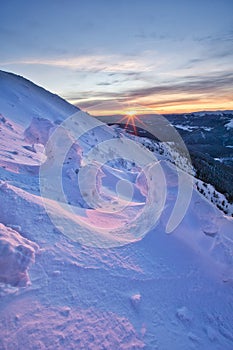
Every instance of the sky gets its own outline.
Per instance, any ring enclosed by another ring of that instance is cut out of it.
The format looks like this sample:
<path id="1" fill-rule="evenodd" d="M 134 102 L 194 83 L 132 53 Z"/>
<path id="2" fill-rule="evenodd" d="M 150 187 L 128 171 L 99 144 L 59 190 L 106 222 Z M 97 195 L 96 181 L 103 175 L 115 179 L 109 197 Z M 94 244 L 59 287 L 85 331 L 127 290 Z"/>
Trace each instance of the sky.
<path id="1" fill-rule="evenodd" d="M 233 109 L 233 0 L 79 0 L 7 0 L 0 0 L 1 9 L 0 16 L 0 69 L 19 74 L 55 93 L 93 115 L 125 114 L 130 111 L 143 114 L 185 112 L 201 110 Z"/>

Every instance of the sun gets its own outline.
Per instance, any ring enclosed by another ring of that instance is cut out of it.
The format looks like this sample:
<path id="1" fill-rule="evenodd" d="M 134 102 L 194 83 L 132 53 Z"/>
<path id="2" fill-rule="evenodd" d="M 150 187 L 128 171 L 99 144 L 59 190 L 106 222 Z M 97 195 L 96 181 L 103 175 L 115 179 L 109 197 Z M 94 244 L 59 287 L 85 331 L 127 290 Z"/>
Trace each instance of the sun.
<path id="1" fill-rule="evenodd" d="M 132 110 L 131 111 L 127 111 L 126 114 L 126 116 L 131 118 L 136 117 L 136 112 Z"/>
<path id="2" fill-rule="evenodd" d="M 137 117 L 136 112 L 135 110 L 131 110 L 126 112 L 125 113 L 125 114 L 121 120 L 120 122 L 124 122 L 125 124 L 125 128 L 127 129 L 130 124 L 133 128 L 134 134 L 137 135 L 137 130 L 136 126 L 135 121 L 137 121 Z"/>
<path id="3" fill-rule="evenodd" d="M 131 133 L 133 132 L 137 137 L 139 128 L 143 129 L 147 127 L 146 126 L 141 119 L 139 114 L 140 110 L 136 107 L 135 109 L 128 109 L 122 110 L 122 117 L 119 122 L 119 124 L 123 124 L 125 129 L 130 131 Z"/>

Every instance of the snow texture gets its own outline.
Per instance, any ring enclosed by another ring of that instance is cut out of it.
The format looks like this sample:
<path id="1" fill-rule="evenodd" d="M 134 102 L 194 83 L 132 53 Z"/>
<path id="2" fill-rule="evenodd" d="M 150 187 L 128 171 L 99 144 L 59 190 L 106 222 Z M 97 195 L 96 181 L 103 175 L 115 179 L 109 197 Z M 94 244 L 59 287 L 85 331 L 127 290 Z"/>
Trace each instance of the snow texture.
<path id="1" fill-rule="evenodd" d="M 35 253 L 38 249 L 38 245 L 22 237 L 21 234 L 9 227 L 7 227 L 0 223 L 0 284 L 9 284 L 12 286 L 26 286 L 30 282 L 28 274 L 28 267 L 33 261 L 34 263 Z"/>
<path id="2" fill-rule="evenodd" d="M 149 155 L 142 144 L 137 149 L 137 155 L 129 145 L 120 157 L 115 158 L 113 148 L 106 147 L 102 155 L 108 160 L 100 166 L 92 158 L 104 142 L 119 139 L 117 131 L 102 124 L 97 126 L 95 119 L 81 112 L 75 128 L 82 134 L 78 140 L 73 139 L 72 130 L 65 130 L 67 144 L 73 143 L 64 159 L 62 172 L 64 198 L 59 198 L 56 186 L 58 173 L 54 169 L 54 176 L 47 189 L 47 197 L 42 198 L 40 191 L 40 168 L 53 160 L 53 149 L 46 146 L 46 142 L 58 125 L 77 110 L 66 102 L 20 77 L 8 73 L 0 72 L 0 234 L 0 349 L 7 350 L 39 349 L 118 350 L 158 349 L 233 350 L 233 219 L 225 215 L 197 191 L 195 181 L 190 203 L 181 222 L 171 234 L 164 233 L 178 194 L 179 186 L 177 167 L 171 161 L 175 156 L 192 178 L 192 169 L 170 145 L 162 145 L 156 154 L 156 163 L 164 177 L 155 176 L 157 167 L 152 169 L 151 178 L 156 180 L 155 194 L 160 194 L 163 180 L 166 184 L 166 193 L 163 211 L 156 213 L 152 210 L 147 217 L 140 217 L 142 209 L 148 199 L 148 192 L 151 187 L 137 162 L 138 157 L 154 157 L 153 152 Z M 80 172 L 86 175 L 86 187 L 88 198 L 84 197 L 78 180 Z M 96 192 L 91 196 L 91 171 L 97 168 Z M 128 223 L 132 224 L 138 218 L 131 235 L 126 235 Z M 104 247 L 97 244 L 105 241 L 120 242 L 120 246 L 112 244 Z M 142 235 L 137 235 L 138 226 L 151 228 Z M 102 207 L 94 207 L 93 198 L 98 195 Z M 62 153 L 64 144 L 50 145 Z M 113 208 L 125 204 L 124 210 L 114 212 Z M 88 164 L 92 167 L 86 173 L 82 172 Z M 151 227 L 149 221 L 153 222 L 155 214 L 159 217 Z M 76 229 L 81 219 L 83 225 Z M 125 205 L 130 196 L 130 205 Z M 104 211 L 104 204 L 109 211 Z"/>

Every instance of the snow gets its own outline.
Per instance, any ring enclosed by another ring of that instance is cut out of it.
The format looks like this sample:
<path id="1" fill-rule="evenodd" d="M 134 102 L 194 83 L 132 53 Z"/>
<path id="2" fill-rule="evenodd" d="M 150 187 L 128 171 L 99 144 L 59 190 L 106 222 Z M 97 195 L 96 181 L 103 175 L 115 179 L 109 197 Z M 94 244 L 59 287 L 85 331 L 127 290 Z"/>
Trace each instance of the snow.
<path id="1" fill-rule="evenodd" d="M 225 127 L 228 129 L 233 128 L 233 119 L 231 119 L 226 125 L 225 123 Z"/>
<path id="2" fill-rule="evenodd" d="M 214 158 L 214 160 L 216 160 L 222 163 L 226 162 L 227 161 L 231 161 L 232 159 L 232 157 L 224 157 L 220 158 Z"/>
<path id="3" fill-rule="evenodd" d="M 176 128 L 191 132 L 193 130 L 198 128 L 199 127 L 186 125 L 178 124 L 174 124 L 174 125 Z"/>
<path id="4" fill-rule="evenodd" d="M 29 142 L 30 143 L 37 143 L 45 145 L 48 141 L 50 135 L 50 131 L 53 127 L 54 126 L 52 122 L 47 119 L 41 118 L 33 118 L 30 124 L 26 130 L 24 132 L 25 141 Z"/>
<path id="5" fill-rule="evenodd" d="M 210 115 L 213 115 L 213 113 L 216 115 L 220 116 L 220 117 L 233 112 L 232 110 L 218 110 L 216 111 L 207 111 L 193 112 L 192 114 L 196 116 L 200 116 L 202 117 Z"/>
<path id="6" fill-rule="evenodd" d="M 228 201 L 225 196 L 216 190 L 211 184 L 207 184 L 202 181 L 196 178 L 195 183 L 196 187 L 199 192 L 203 194 L 206 198 L 218 208 L 222 210 L 226 215 L 232 216 L 233 214 L 233 204 L 228 202 Z"/>
<path id="7" fill-rule="evenodd" d="M 188 310 L 186 306 L 184 306 L 178 309 L 177 310 L 176 314 L 179 320 L 181 320 L 183 322 L 189 322 L 187 323 L 191 322 L 192 318 L 192 317 L 189 310 Z"/>
<path id="8" fill-rule="evenodd" d="M 30 281 L 28 274 L 28 268 L 31 263 L 34 262 L 35 253 L 38 249 L 38 245 L 24 238 L 16 231 L 9 227 L 7 227 L 0 223 L 0 284 L 9 284 L 13 286 L 23 286 L 27 285 Z"/>
<path id="9" fill-rule="evenodd" d="M 211 127 L 201 127 L 204 131 L 208 131 L 208 132 L 214 129 Z"/>
<path id="10" fill-rule="evenodd" d="M 224 215 L 210 201 L 212 190 L 209 186 L 210 198 L 206 200 L 194 187 L 190 192 L 190 184 L 195 182 L 190 164 L 169 144 L 156 145 L 150 140 L 141 138 L 141 143 L 134 137 L 119 136 L 114 128 L 108 127 L 83 112 L 73 115 L 77 110 L 72 106 L 20 77 L 0 72 L 0 112 L 2 116 L 0 124 L 0 298 L 0 349 L 112 349 L 149 349 L 198 349 L 231 350 L 233 345 L 233 298 L 232 294 L 233 278 L 233 218 Z M 166 229 L 175 207 L 177 222 L 170 234 L 166 234 Z M 147 142 L 156 152 L 149 152 L 144 146 Z M 183 187 L 187 181 L 187 191 Z"/>
<path id="11" fill-rule="evenodd" d="M 56 122 L 62 121 L 65 118 L 71 114 L 76 112 L 78 109 L 56 95 L 53 94 L 27 80 L 22 77 L 2 71 L 0 71 L 0 97 L 1 115 L 6 118 L 10 118 L 10 119 L 25 127 L 28 126 L 32 118 L 44 118 L 46 115 L 46 119 Z"/>
<path id="12" fill-rule="evenodd" d="M 138 308 L 139 305 L 141 300 L 141 296 L 140 293 L 139 293 L 132 295 L 131 298 L 132 305 L 136 308 Z"/>
<path id="13" fill-rule="evenodd" d="M 83 309 L 77 306 L 71 310 L 70 308 L 57 305 L 49 308 L 32 298 L 28 299 L 24 296 L 19 304 L 12 304 L 8 310 L 4 310 L 2 314 L 2 322 L 7 322 L 9 329 L 14 328 L 18 331 L 7 338 L 9 345 L 6 349 L 22 349 L 26 348 L 41 349 L 95 349 L 99 350 L 104 349 L 123 349 L 127 350 L 144 348 L 143 343 L 137 335 L 132 325 L 125 317 L 121 317 L 111 312 L 101 312 L 94 308 L 87 308 Z M 0 341 L 3 346 L 7 343 Z"/>

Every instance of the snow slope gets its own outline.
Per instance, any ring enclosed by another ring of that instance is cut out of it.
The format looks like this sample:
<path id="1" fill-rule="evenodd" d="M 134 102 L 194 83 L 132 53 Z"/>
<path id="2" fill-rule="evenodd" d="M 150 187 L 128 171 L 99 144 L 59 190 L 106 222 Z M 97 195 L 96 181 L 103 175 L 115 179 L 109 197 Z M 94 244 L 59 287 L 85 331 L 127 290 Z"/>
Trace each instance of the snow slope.
<path id="1" fill-rule="evenodd" d="M 166 228 L 178 195 L 180 172 L 160 154 L 153 154 L 123 135 L 119 137 L 115 131 L 82 112 L 78 112 L 71 130 L 67 122 L 64 129 L 56 126 L 75 112 L 74 107 L 27 81 L 11 74 L 1 73 L 0 128 L 0 293 L 0 349 L 91 349 L 95 350 L 112 349 L 184 350 L 191 349 L 231 350 L 233 346 L 233 218 L 226 217 L 194 189 L 183 219 L 171 234 L 166 234 Z M 144 165 L 150 160 L 154 161 L 153 166 Z M 60 175 L 58 164 L 62 160 Z M 97 185 L 93 188 L 93 175 Z M 59 181 L 59 175 L 62 180 L 62 187 Z"/>
<path id="2" fill-rule="evenodd" d="M 51 93 L 20 76 L 2 71 L 0 71 L 0 97 L 1 115 L 7 117 L 25 127 L 28 126 L 32 118 L 44 118 L 46 115 L 46 119 L 59 122 L 69 115 L 76 112 L 78 108 L 70 104 L 58 96 Z"/>

